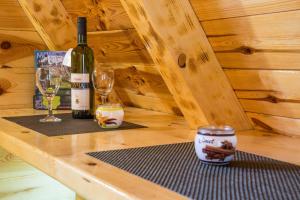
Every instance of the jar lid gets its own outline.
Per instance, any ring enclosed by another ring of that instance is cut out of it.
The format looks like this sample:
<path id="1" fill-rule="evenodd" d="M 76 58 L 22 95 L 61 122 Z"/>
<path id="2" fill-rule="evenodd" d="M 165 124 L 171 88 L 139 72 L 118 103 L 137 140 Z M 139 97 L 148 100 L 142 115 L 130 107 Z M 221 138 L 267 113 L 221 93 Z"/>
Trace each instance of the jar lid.
<path id="1" fill-rule="evenodd" d="M 118 103 L 108 103 L 106 104 L 98 105 L 97 110 L 104 110 L 108 111 L 109 110 L 111 111 L 123 109 L 122 105 Z"/>
<path id="2" fill-rule="evenodd" d="M 222 126 L 207 126 L 199 127 L 198 130 L 197 134 L 206 135 L 216 135 L 223 136 L 221 135 L 227 136 L 234 135 L 235 133 L 235 129 L 228 125 L 224 125 Z"/>

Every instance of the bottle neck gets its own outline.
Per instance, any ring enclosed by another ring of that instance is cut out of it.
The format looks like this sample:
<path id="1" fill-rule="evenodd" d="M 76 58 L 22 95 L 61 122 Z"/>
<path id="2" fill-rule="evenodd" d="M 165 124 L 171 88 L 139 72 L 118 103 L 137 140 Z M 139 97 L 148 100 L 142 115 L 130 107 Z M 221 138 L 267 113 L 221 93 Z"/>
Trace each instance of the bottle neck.
<path id="1" fill-rule="evenodd" d="M 80 45 L 87 45 L 87 35 L 85 34 L 78 34 L 77 39 L 77 44 Z"/>
<path id="2" fill-rule="evenodd" d="M 78 45 L 86 45 L 87 43 L 87 29 L 86 18 L 82 17 L 80 17 L 78 18 L 77 29 L 78 27 L 77 39 Z"/>

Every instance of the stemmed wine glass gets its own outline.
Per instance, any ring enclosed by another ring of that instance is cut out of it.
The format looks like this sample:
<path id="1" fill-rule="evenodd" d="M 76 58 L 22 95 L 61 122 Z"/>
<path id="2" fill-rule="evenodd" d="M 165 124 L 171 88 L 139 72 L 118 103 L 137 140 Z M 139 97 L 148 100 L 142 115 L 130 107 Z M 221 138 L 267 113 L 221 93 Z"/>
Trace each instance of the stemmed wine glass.
<path id="1" fill-rule="evenodd" d="M 113 89 L 114 81 L 114 71 L 111 69 L 102 69 L 98 68 L 93 71 L 92 78 L 93 84 L 96 91 L 97 92 L 100 94 L 101 98 L 102 104 L 106 104 L 107 100 L 107 97 L 112 90 Z"/>
<path id="2" fill-rule="evenodd" d="M 60 122 L 61 120 L 53 115 L 52 108 L 52 101 L 59 89 L 61 83 L 62 77 L 61 73 L 60 72 L 60 68 L 57 66 L 41 66 L 43 67 L 37 69 L 36 74 L 36 85 L 42 94 L 48 101 L 48 114 L 45 118 L 41 119 L 40 118 L 40 122 Z"/>

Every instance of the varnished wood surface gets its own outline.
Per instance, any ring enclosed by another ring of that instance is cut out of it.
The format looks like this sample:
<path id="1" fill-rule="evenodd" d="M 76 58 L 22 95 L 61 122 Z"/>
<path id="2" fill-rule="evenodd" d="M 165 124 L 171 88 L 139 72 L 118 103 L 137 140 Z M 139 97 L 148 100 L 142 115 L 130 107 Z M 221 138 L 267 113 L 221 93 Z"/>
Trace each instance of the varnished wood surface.
<path id="1" fill-rule="evenodd" d="M 66 50 L 75 46 L 76 46 L 76 28 L 61 2 L 58 0 L 45 0 L 41 1 L 25 0 L 17 0 L 25 12 L 27 16 L 36 30 L 40 35 L 47 46 L 51 50 Z"/>
<path id="2" fill-rule="evenodd" d="M 155 2 L 131 0 L 120 0 L 123 5 L 135 28 L 160 72 L 165 82 L 188 123 L 193 128 L 207 124 L 221 124 L 225 121 L 234 125 L 239 130 L 247 130 L 252 128 L 235 95 L 207 39 L 203 29 L 196 16 L 188 0 L 167 1 L 155 1 Z"/>
<path id="3" fill-rule="evenodd" d="M 42 172 L 36 169 L 16 156 L 0 148 L 0 200 L 41 200 L 39 199 L 47 200 L 75 200 L 75 193 L 68 188 Z"/>
<path id="4" fill-rule="evenodd" d="M 177 194 L 152 183 L 130 174 L 104 163 L 85 155 L 86 152 L 127 148 L 164 144 L 193 141 L 195 135 L 195 131 L 189 129 L 184 119 L 178 116 L 133 108 L 126 108 L 126 121 L 133 122 L 150 127 L 146 129 L 129 130 L 95 133 L 52 137 L 48 137 L 0 118 L 0 146 L 53 177 L 72 189 L 84 198 L 89 199 L 151 199 L 155 198 L 164 199 L 179 199 L 184 198 Z M 238 133 L 238 149 L 249 152 L 293 163 L 300 165 L 300 160 L 297 156 L 300 152 L 300 139 L 256 131 L 246 131 Z M 12 116 L 31 115 L 44 113 L 44 111 L 37 111 L 30 109 L 15 109 L 13 110 L 0 110 L 0 116 Z"/>

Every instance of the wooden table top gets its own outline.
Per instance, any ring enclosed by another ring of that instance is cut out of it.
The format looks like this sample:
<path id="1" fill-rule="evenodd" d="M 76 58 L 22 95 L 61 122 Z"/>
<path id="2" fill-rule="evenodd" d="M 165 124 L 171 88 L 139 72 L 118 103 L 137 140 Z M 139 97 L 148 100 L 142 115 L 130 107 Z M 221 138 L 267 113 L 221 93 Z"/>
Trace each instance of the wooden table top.
<path id="1" fill-rule="evenodd" d="M 113 199 L 151 199 L 155 198 L 164 199 L 178 199 L 185 198 L 178 194 L 159 186 L 155 184 L 88 156 L 84 153 L 95 151 L 120 149 L 192 141 L 194 140 L 195 130 L 190 130 L 182 117 L 146 110 L 134 108 L 126 108 L 126 121 L 137 123 L 150 127 L 146 129 L 125 130 L 119 131 L 49 137 L 0 118 L 0 146 L 31 164 L 72 189 L 81 196 L 88 199 L 102 199 L 106 198 Z M 250 130 L 248 131 L 238 132 L 238 149 L 244 151 L 249 152 L 300 165 L 300 144 L 300 138 L 295 138 L 263 132 Z M 31 109 L 16 109 L 12 110 L 0 110 L 0 117 L 9 116 L 14 116 L 33 115 L 45 113 L 45 111 L 38 111 Z"/>

